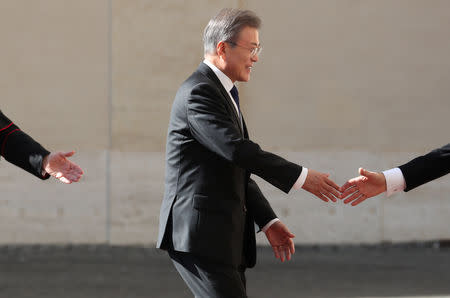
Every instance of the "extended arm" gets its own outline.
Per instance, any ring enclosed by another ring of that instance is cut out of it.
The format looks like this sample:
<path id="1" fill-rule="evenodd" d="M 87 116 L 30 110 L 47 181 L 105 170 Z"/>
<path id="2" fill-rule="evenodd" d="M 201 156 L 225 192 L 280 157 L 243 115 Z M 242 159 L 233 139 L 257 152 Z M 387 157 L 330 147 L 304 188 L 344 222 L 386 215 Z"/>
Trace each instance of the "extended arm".
<path id="1" fill-rule="evenodd" d="M 371 197 L 387 191 L 388 195 L 394 192 L 403 190 L 406 192 L 430 181 L 438 178 L 450 172 L 450 143 L 440 148 L 434 150 L 425 155 L 420 156 L 397 168 L 391 169 L 382 173 L 378 172 L 373 172 L 360 168 L 359 172 L 361 176 L 353 178 L 346 182 L 341 188 L 341 199 L 345 198 L 344 203 L 352 202 L 353 207 L 358 204 Z"/>
<path id="2" fill-rule="evenodd" d="M 220 101 L 221 94 L 207 83 L 197 85 L 192 91 L 188 100 L 187 107 L 187 111 L 188 121 L 191 132 L 196 140 L 204 146 L 227 160 L 236 164 L 242 168 L 262 178 L 276 187 L 287 193 L 290 191 L 302 172 L 302 167 L 286 160 L 279 156 L 261 149 L 259 145 L 247 139 L 243 138 L 238 125 L 233 122 L 230 115 L 227 111 L 224 103 Z M 309 179 L 307 178 L 303 188 L 322 199 L 327 201 L 327 197 L 333 199 L 339 187 L 331 182 L 326 174 L 312 171 Z M 327 186 L 333 187 L 336 192 L 331 192 Z"/>
<path id="3" fill-rule="evenodd" d="M 23 132 L 10 120 L 0 111 L 0 154 L 8 161 L 41 179 L 48 179 L 51 175 L 65 183 L 70 183 L 78 181 L 83 173 L 80 167 L 67 159 L 75 153 L 73 152 L 64 153 L 58 152 L 51 153 L 42 146 L 27 134 Z"/>

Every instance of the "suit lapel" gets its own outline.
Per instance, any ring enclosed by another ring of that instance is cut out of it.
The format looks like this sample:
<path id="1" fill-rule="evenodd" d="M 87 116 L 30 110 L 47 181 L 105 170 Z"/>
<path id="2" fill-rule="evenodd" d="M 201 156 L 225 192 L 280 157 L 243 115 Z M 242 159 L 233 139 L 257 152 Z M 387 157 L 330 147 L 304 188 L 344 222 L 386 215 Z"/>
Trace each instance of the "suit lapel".
<path id="1" fill-rule="evenodd" d="M 233 100 L 225 89 L 219 79 L 216 75 L 210 68 L 209 66 L 202 62 L 199 66 L 197 70 L 214 82 L 216 84 L 225 100 L 229 108 L 234 116 L 233 117 L 235 121 L 238 125 L 240 127 L 240 131 L 243 136 L 244 134 L 243 127 L 242 127 L 240 118 L 236 110 L 232 101 L 234 101 Z"/>

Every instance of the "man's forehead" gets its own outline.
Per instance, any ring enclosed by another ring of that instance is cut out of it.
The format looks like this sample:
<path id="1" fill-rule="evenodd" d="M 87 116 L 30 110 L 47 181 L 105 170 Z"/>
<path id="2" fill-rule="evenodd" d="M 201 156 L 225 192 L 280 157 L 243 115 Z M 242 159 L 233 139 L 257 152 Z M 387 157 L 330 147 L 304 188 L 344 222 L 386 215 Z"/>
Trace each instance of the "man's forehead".
<path id="1" fill-rule="evenodd" d="M 255 46 L 259 46 L 259 32 L 257 28 L 247 27 L 245 27 L 240 31 L 238 39 L 240 40 L 248 43 Z"/>

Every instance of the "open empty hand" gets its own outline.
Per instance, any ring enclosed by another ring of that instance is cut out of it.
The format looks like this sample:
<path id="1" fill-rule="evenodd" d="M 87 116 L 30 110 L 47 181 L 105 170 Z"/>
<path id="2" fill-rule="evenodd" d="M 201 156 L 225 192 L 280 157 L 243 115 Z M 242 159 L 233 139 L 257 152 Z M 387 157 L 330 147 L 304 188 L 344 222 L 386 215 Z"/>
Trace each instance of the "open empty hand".
<path id="1" fill-rule="evenodd" d="M 290 260 L 292 255 L 295 251 L 294 243 L 292 239 L 295 237 L 281 221 L 277 221 L 271 225 L 265 233 L 268 240 L 273 249 L 276 258 L 280 259 L 283 263 L 285 259 Z"/>
<path id="2" fill-rule="evenodd" d="M 54 177 L 58 179 L 62 182 L 68 184 L 79 181 L 83 173 L 82 169 L 77 165 L 66 158 L 74 155 L 74 151 L 70 152 L 57 152 L 51 153 L 44 158 L 42 168 L 49 174 Z"/>
<path id="3" fill-rule="evenodd" d="M 341 193 L 340 199 L 344 199 L 345 204 L 352 202 L 351 205 L 354 206 L 359 204 L 367 199 L 386 191 L 386 181 L 385 176 L 381 173 L 368 171 L 362 168 L 359 168 L 359 173 L 361 176 L 356 177 L 349 180 L 340 188 Z"/>

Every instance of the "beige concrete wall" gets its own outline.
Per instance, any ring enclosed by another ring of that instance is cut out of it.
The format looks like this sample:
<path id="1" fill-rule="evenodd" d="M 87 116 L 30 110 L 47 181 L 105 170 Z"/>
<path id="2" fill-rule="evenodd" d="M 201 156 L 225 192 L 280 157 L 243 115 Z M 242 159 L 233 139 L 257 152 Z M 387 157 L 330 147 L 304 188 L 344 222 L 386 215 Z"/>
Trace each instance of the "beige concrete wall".
<path id="1" fill-rule="evenodd" d="M 247 120 L 256 127 L 254 135 L 271 149 L 288 149 L 294 151 L 325 149 L 339 150 L 408 151 L 425 150 L 432 146 L 448 142 L 448 127 L 450 63 L 446 56 L 450 49 L 448 1 L 370 1 L 334 1 L 324 0 L 292 1 L 279 2 L 262 1 L 248 1 L 248 7 L 254 7 L 264 21 L 261 38 L 265 48 L 251 82 L 246 88 Z M 266 120 L 269 115 L 284 115 L 276 118 L 277 126 Z M 289 133 L 279 134 L 280 129 Z"/>
<path id="2" fill-rule="evenodd" d="M 43 0 L 38 3 L 20 0 L 5 0 L 0 5 L 0 33 L 2 44 L 0 59 L 0 108 L 30 134 L 51 149 L 78 150 L 75 160 L 87 172 L 81 183 L 68 186 L 52 181 L 42 182 L 5 162 L 0 162 L 0 243 L 78 243 L 151 244 L 156 241 L 159 209 L 163 191 L 165 139 L 171 103 L 179 85 L 202 61 L 201 34 L 208 20 L 222 7 L 243 7 L 255 10 L 264 21 L 260 36 L 264 49 L 248 84 L 240 84 L 242 107 L 252 137 L 264 147 L 310 168 L 330 173 L 339 185 L 355 175 L 359 166 L 380 170 L 398 165 L 417 155 L 449 142 L 448 117 L 450 110 L 450 39 L 450 2 L 418 0 L 360 0 L 257 1 L 253 0 L 201 1 L 106 0 L 98 1 Z M 445 239 L 450 237 L 447 224 L 450 213 L 449 178 L 445 177 L 409 193 L 389 198 L 375 198 L 357 207 L 351 208 L 342 204 L 325 204 L 302 191 L 285 195 L 262 180 L 257 180 L 280 217 L 296 235 L 296 243 L 375 243 L 386 241 Z M 265 244 L 262 234 L 257 240 Z"/>

